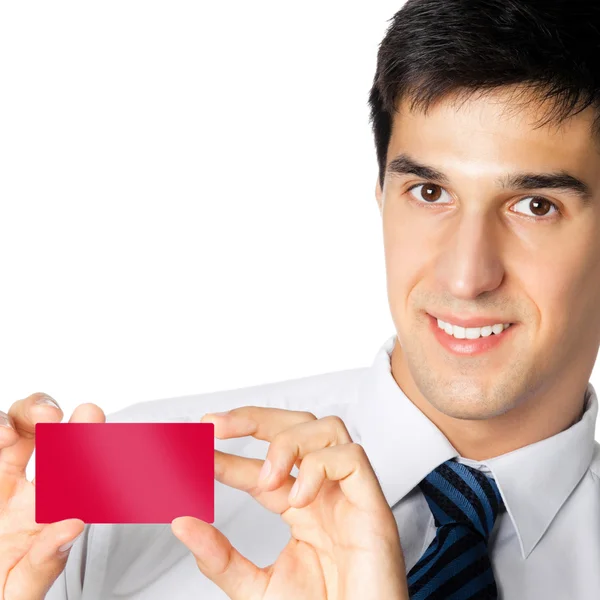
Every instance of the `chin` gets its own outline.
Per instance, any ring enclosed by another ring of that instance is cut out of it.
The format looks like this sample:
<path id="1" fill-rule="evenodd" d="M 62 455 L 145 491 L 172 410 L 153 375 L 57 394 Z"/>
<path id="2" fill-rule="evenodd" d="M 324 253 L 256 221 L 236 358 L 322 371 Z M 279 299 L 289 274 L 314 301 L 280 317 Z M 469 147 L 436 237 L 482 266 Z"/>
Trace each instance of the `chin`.
<path id="1" fill-rule="evenodd" d="M 511 410 L 512 406 L 495 406 L 491 407 L 486 405 L 480 401 L 466 402 L 464 396 L 460 401 L 448 403 L 449 396 L 445 396 L 440 406 L 432 402 L 430 403 L 440 412 L 451 418 L 465 420 L 488 420 L 502 415 Z"/>

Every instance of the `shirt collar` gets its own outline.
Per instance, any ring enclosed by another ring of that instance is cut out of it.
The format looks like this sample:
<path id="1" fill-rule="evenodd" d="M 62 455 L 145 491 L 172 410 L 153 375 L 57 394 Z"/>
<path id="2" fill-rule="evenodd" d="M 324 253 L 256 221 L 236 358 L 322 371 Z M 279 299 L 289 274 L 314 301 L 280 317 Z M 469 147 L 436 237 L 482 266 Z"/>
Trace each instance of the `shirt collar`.
<path id="1" fill-rule="evenodd" d="M 445 461 L 460 456 L 444 434 L 407 398 L 391 374 L 391 353 L 397 338 L 394 334 L 383 344 L 370 367 L 366 369 L 359 383 L 358 398 L 354 409 L 359 441 L 366 451 L 388 503 L 392 507 L 412 490 L 428 474 Z M 480 462 L 488 467 L 497 484 L 519 539 L 523 559 L 527 558 L 547 529 L 560 508 L 588 469 L 593 456 L 595 441 L 595 426 L 598 410 L 598 400 L 593 385 L 589 382 L 585 393 L 586 405 L 583 417 L 569 428 L 551 437 L 502 455 Z"/>

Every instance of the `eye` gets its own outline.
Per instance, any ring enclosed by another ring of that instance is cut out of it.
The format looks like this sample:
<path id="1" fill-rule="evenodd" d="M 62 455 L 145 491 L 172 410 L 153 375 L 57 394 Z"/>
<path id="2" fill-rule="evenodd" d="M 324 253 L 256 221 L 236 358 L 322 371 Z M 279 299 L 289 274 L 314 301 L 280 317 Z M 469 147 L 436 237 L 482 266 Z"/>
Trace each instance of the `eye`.
<path id="1" fill-rule="evenodd" d="M 536 196 L 524 197 L 513 206 L 521 204 L 531 212 L 527 213 L 521 213 L 531 217 L 538 218 L 537 220 L 550 220 L 552 214 L 561 214 L 560 210 L 556 204 L 545 198 Z M 442 192 L 450 196 L 441 186 L 431 183 L 417 184 L 410 187 L 406 192 L 410 192 L 412 197 L 418 200 L 418 203 L 434 205 L 439 204 L 445 204 L 449 202 L 435 202 L 442 196 Z M 417 199 L 412 192 L 412 191 L 418 188 L 422 188 L 418 195 Z"/>
<path id="2" fill-rule="evenodd" d="M 554 203 L 542 197 L 532 196 L 524 198 L 517 202 L 514 206 L 524 203 L 524 205 L 531 213 L 527 216 L 540 217 L 547 217 L 549 209 L 553 208 L 555 213 L 559 213 L 558 207 Z"/>
<path id="3" fill-rule="evenodd" d="M 435 184 L 429 183 L 424 184 L 419 184 L 411 186 L 406 192 L 411 192 L 415 189 L 419 187 L 423 189 L 419 193 L 420 199 L 425 201 L 426 203 L 431 204 L 440 198 L 440 194 L 439 190 L 443 191 L 447 194 L 441 187 Z M 416 196 L 410 194 L 414 197 Z"/>

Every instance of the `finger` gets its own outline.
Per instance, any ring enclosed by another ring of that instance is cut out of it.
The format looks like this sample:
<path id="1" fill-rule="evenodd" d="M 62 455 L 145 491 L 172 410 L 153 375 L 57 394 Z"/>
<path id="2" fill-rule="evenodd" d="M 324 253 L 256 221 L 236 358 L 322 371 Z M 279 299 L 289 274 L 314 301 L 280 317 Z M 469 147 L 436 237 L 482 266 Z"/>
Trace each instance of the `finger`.
<path id="1" fill-rule="evenodd" d="M 289 504 L 296 508 L 301 508 L 311 503 L 317 496 L 323 484 L 326 480 L 338 482 L 341 489 L 348 501 L 361 511 L 373 512 L 389 508 L 381 487 L 363 447 L 355 442 L 326 448 L 312 453 L 305 457 L 301 464 L 297 479 L 297 489 L 295 497 L 294 490 L 290 493 Z"/>
<path id="2" fill-rule="evenodd" d="M 71 423 L 104 423 L 106 420 L 106 416 L 103 410 L 97 405 L 93 403 L 84 403 L 77 406 L 74 410 L 68 422 Z M 31 481 L 35 486 L 35 478 Z"/>
<path id="3" fill-rule="evenodd" d="M 29 600 L 33 598 L 43 598 L 53 583 L 64 569 L 71 549 L 60 553 L 59 548 L 68 542 L 76 540 L 85 528 L 85 523 L 79 519 L 67 520 L 45 525 L 33 542 L 29 550 L 10 571 L 6 583 L 2 597 L 14 600 Z"/>
<path id="4" fill-rule="evenodd" d="M 35 442 L 35 424 L 42 421 L 53 422 L 60 422 L 63 416 L 62 410 L 56 405 L 51 404 L 52 398 L 46 394 L 39 392 L 13 403 L 8 412 L 8 417 L 13 428 L 11 432 L 3 431 L 2 446 L 0 450 L 0 477 L 24 477 L 25 469 L 31 457 Z"/>
<path id="5" fill-rule="evenodd" d="M 204 521 L 188 516 L 175 518 L 170 525 L 174 535 L 188 547 L 194 556 L 201 572 L 218 586 L 232 600 L 246 600 L 256 598 L 262 598 L 268 584 L 268 576 L 264 570 L 260 569 L 235 549 L 224 535 L 217 529 Z"/>
<path id="6" fill-rule="evenodd" d="M 224 413 L 207 413 L 201 418 L 201 422 L 212 422 L 214 426 L 214 435 L 219 439 L 226 439 L 234 437 L 251 436 L 259 440 L 271 441 L 280 433 L 296 425 L 309 422 L 316 421 L 317 417 L 312 413 L 305 411 L 294 411 L 269 407 L 243 406 Z M 217 455 L 215 451 L 215 465 L 217 468 Z M 299 466 L 301 460 L 297 460 L 295 465 Z M 287 472 L 291 471 L 291 465 Z"/>
<path id="7" fill-rule="evenodd" d="M 270 407 L 244 406 L 233 409 L 225 414 L 207 413 L 201 418 L 201 422 L 213 422 L 215 426 L 215 437 L 222 439 L 250 435 L 257 439 L 271 441 L 278 433 L 295 425 L 305 422 L 313 421 L 318 418 L 312 413 L 304 411 L 295 411 Z"/>
<path id="8" fill-rule="evenodd" d="M 216 437 L 230 437 L 241 432 L 248 433 L 260 439 L 272 439 L 265 461 L 245 458 L 215 450 L 215 478 L 226 485 L 245 491 L 251 495 L 268 510 L 280 514 L 289 508 L 288 494 L 296 479 L 289 474 L 294 464 L 299 466 L 302 458 L 311 452 L 336 444 L 353 442 L 343 421 L 338 417 L 333 415 L 318 419 L 311 413 L 256 407 L 243 407 L 234 411 L 225 418 L 210 414 L 204 415 L 203 420 L 214 422 Z M 259 478 L 265 464 L 269 466 L 270 473 L 264 484 Z M 264 489 L 274 493 L 263 493 Z M 251 413 L 252 417 L 243 415 Z M 262 421 L 261 414 L 265 417 Z"/>
<path id="9" fill-rule="evenodd" d="M 264 463 L 261 459 L 248 458 L 215 450 L 215 479 L 224 484 L 248 493 L 268 510 L 277 514 L 281 514 L 290 507 L 288 495 L 296 479 L 291 474 L 281 481 L 279 487 L 271 491 L 265 490 L 257 484 L 260 471 Z"/>
<path id="10" fill-rule="evenodd" d="M 259 477 L 258 485 L 268 490 L 276 489 L 281 483 L 285 482 L 293 466 L 311 453 L 331 446 L 353 442 L 344 423 L 340 417 L 331 415 L 319 419 L 298 424 L 281 431 L 274 436 L 268 449 L 265 463 Z"/>

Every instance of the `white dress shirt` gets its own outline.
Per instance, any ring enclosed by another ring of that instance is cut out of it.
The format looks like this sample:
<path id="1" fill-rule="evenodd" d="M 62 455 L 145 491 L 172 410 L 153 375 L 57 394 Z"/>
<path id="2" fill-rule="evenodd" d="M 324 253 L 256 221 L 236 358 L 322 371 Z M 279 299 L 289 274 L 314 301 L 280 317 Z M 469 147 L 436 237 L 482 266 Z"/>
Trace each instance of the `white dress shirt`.
<path id="1" fill-rule="evenodd" d="M 452 458 L 475 467 L 495 479 L 508 510 L 499 515 L 489 539 L 489 551 L 500 600 L 598 600 L 600 596 L 600 445 L 594 440 L 598 403 L 596 392 L 589 382 L 586 392 L 586 407 L 582 418 L 566 430 L 544 440 L 482 462 L 462 458 L 436 426 L 403 394 L 390 373 L 390 355 L 397 338 L 393 335 L 382 345 L 370 367 L 357 368 L 244 388 L 138 403 L 107 416 L 107 422 L 197 422 L 205 414 L 247 405 L 268 406 L 313 412 L 318 418 L 333 414 L 342 418 L 354 442 L 363 445 L 396 518 L 408 572 L 434 539 L 436 530 L 431 512 L 417 484 L 430 472 L 445 461 Z M 200 572 L 190 551 L 172 534 L 170 524 L 86 524 L 84 534 L 74 544 L 65 569 L 46 596 L 47 600 L 223 600 L 228 597 Z M 268 511 L 246 493 L 215 481 L 215 525 L 245 557 L 262 567 L 272 564 L 289 540 L 289 529 L 279 516 Z M 246 437 L 214 441 L 217 450 L 264 460 L 269 442 Z"/>

